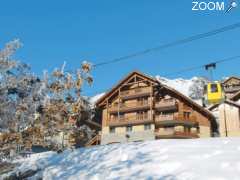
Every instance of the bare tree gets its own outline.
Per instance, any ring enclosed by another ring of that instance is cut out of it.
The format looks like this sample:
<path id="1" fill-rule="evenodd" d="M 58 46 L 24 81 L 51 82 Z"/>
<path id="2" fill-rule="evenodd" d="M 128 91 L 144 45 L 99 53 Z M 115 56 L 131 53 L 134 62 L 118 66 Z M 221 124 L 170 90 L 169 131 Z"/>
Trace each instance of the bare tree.
<path id="1" fill-rule="evenodd" d="M 40 79 L 33 75 L 30 71 L 30 67 L 26 64 L 16 60 L 12 59 L 13 54 L 15 53 L 17 49 L 21 47 L 21 44 L 19 40 L 15 40 L 6 44 L 5 48 L 0 52 L 0 79 L 1 77 L 0 86 L 0 94 L 1 92 L 0 101 L 0 128 L 9 131 L 19 131 L 27 127 L 32 123 L 33 123 L 35 110 L 40 99 L 37 97 L 36 90 L 37 92 L 41 83 Z"/>
<path id="2" fill-rule="evenodd" d="M 70 72 L 65 71 L 66 62 L 63 64 L 61 68 L 56 68 L 50 75 L 46 70 L 44 73 L 43 78 L 39 78 L 32 73 L 30 67 L 26 64 L 13 59 L 14 54 L 22 45 L 18 39 L 5 44 L 7 45 L 0 52 L 0 131 L 13 132 L 21 132 L 32 127 L 41 127 L 44 132 L 44 136 L 52 136 L 59 131 L 70 132 L 73 134 L 81 134 L 82 139 L 88 139 L 93 131 L 86 125 L 85 121 L 92 117 L 89 102 L 81 96 L 82 87 L 85 82 L 92 85 L 93 79 L 90 74 L 91 68 L 91 64 L 85 61 L 81 65 L 76 71 Z"/>

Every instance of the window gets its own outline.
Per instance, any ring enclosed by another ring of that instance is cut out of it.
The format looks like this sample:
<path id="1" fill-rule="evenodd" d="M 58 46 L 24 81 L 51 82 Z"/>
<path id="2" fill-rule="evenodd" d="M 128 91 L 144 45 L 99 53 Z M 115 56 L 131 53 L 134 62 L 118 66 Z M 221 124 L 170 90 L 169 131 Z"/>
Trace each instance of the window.
<path id="1" fill-rule="evenodd" d="M 190 133 L 191 132 L 190 127 L 184 127 L 184 132 L 186 133 Z"/>
<path id="2" fill-rule="evenodd" d="M 126 129 L 127 132 L 132 132 L 132 126 L 127 126 Z"/>
<path id="3" fill-rule="evenodd" d="M 185 119 L 189 119 L 190 117 L 191 112 L 183 112 L 183 115 Z"/>
<path id="4" fill-rule="evenodd" d="M 150 130 L 151 128 L 151 124 L 145 124 L 144 126 L 144 130 Z"/>
<path id="5" fill-rule="evenodd" d="M 200 133 L 200 129 L 201 128 L 197 127 L 197 133 Z"/>
<path id="6" fill-rule="evenodd" d="M 146 111 L 141 111 L 137 112 L 137 119 L 139 120 L 143 120 L 148 118 L 148 112 Z"/>
<path id="7" fill-rule="evenodd" d="M 119 113 L 119 119 L 124 119 L 124 113 Z"/>
<path id="8" fill-rule="evenodd" d="M 110 127 L 110 133 L 115 133 L 115 127 Z"/>
<path id="9" fill-rule="evenodd" d="M 146 97 L 142 98 L 138 98 L 138 103 L 141 105 L 147 105 L 148 103 L 148 98 L 144 98 Z"/>
<path id="10" fill-rule="evenodd" d="M 161 114 L 160 115 L 166 116 L 170 116 L 175 114 L 172 112 L 164 111 L 159 113 Z"/>
<path id="11" fill-rule="evenodd" d="M 218 91 L 218 89 L 217 84 L 211 84 L 211 93 L 217 93 Z"/>

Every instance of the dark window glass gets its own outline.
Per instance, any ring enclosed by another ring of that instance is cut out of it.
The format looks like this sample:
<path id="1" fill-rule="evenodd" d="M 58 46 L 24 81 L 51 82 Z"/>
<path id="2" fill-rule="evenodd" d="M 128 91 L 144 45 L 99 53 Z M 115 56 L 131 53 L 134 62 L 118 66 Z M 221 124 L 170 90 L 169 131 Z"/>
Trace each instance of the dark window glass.
<path id="1" fill-rule="evenodd" d="M 151 125 L 149 124 L 145 124 L 144 126 L 144 130 L 150 130 L 151 129 Z"/>
<path id="2" fill-rule="evenodd" d="M 148 118 L 148 112 L 146 111 L 141 111 L 137 112 L 137 119 L 139 120 L 143 120 Z"/>
<path id="3" fill-rule="evenodd" d="M 184 114 L 184 118 L 188 119 L 189 118 L 191 113 L 189 112 L 184 112 L 183 116 Z"/>
<path id="4" fill-rule="evenodd" d="M 132 130 L 132 126 L 127 126 L 126 129 L 127 132 L 131 132 Z"/>
<path id="5" fill-rule="evenodd" d="M 115 133 L 115 127 L 110 127 L 110 133 Z"/>
<path id="6" fill-rule="evenodd" d="M 184 132 L 189 133 L 190 133 L 190 128 L 188 127 L 184 127 Z"/>
<path id="7" fill-rule="evenodd" d="M 119 113 L 119 119 L 124 119 L 124 113 Z"/>
<path id="8" fill-rule="evenodd" d="M 211 93 L 217 93 L 218 91 L 218 89 L 217 84 L 211 84 Z"/>

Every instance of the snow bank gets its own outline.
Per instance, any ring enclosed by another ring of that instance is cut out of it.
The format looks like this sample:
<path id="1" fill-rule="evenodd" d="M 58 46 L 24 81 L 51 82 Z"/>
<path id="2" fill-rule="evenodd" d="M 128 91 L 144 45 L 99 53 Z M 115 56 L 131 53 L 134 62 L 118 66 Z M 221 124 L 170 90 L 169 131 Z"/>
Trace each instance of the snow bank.
<path id="1" fill-rule="evenodd" d="M 43 179 L 51 180 L 68 179 L 91 179 L 95 180 L 112 179 L 152 179 L 183 180 L 225 180 L 238 180 L 240 176 L 240 138 L 211 138 L 209 139 L 177 140 L 160 140 L 137 143 L 119 144 L 78 149 L 73 151 L 66 151 L 61 154 L 50 152 L 32 155 L 30 158 L 20 160 L 21 165 L 16 170 L 21 171 L 32 168 L 37 169 L 42 169 L 34 178 L 43 176 Z"/>

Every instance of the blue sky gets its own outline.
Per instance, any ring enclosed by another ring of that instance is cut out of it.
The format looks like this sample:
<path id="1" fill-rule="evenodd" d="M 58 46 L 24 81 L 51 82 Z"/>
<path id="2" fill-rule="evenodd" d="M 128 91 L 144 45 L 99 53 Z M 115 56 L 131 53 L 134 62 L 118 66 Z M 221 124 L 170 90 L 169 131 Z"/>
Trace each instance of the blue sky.
<path id="1" fill-rule="evenodd" d="M 86 1 L 78 0 L 72 1 L 48 0 L 34 1 L 30 0 L 18 1 L 9 0 L 1 2 L 0 11 L 0 44 L 1 48 L 6 42 L 19 37 L 25 46 L 16 53 L 17 58 L 31 65 L 33 71 L 37 74 L 41 74 L 44 69 L 51 70 L 67 61 L 67 69 L 74 69 L 80 66 L 82 60 L 87 60 L 96 63 L 126 55 L 138 51 L 153 47 L 196 34 L 205 32 L 240 21 L 240 8 L 236 9 L 230 13 L 211 11 L 192 11 L 192 0 L 116 0 L 112 1 L 108 0 L 90 0 Z M 124 76 L 132 70 L 138 70 L 151 75 L 163 75 L 167 73 L 177 71 L 182 68 L 189 67 L 232 56 L 240 55 L 239 47 L 240 41 L 240 28 L 232 31 L 227 32 L 211 37 L 161 51 L 130 59 L 126 61 L 97 68 L 92 73 L 95 81 L 92 87 L 85 87 L 83 93 L 90 96 L 110 88 L 111 86 L 115 84 Z M 233 75 L 240 75 L 240 60 L 236 60 L 231 62 L 220 64 L 215 72 L 215 78 Z M 168 78 L 174 78 L 179 77 L 188 78 L 194 76 L 205 76 L 208 74 L 202 70 L 175 75 Z"/>

